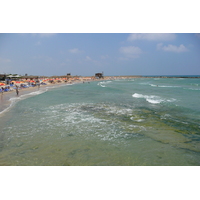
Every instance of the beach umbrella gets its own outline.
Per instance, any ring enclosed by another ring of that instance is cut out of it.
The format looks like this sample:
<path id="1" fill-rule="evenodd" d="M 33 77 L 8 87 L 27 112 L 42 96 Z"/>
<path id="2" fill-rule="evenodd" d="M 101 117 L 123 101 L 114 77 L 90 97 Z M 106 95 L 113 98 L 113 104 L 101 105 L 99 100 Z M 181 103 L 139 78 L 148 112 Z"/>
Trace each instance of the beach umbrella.
<path id="1" fill-rule="evenodd" d="M 33 80 L 28 80 L 28 82 L 36 82 Z"/>
<path id="2" fill-rule="evenodd" d="M 0 83 L 0 85 L 7 85 L 4 83 Z"/>

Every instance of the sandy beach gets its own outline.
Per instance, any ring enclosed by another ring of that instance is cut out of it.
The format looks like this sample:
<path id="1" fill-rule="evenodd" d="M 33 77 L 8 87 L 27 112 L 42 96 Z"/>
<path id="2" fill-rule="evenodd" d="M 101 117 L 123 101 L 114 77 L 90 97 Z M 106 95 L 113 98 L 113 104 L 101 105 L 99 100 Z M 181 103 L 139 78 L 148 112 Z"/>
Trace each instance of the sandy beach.
<path id="1" fill-rule="evenodd" d="M 23 95 L 30 94 L 28 93 L 35 92 L 40 90 L 44 90 L 45 88 L 58 87 L 64 85 L 66 85 L 66 83 L 65 83 L 61 82 L 63 83 L 58 83 L 52 84 L 48 83 L 47 85 L 40 85 L 40 87 L 36 86 L 34 87 L 24 88 L 19 90 L 19 94 L 17 96 L 16 91 L 17 90 L 8 91 L 10 92 L 5 92 L 0 94 L 0 114 L 4 111 L 9 107 L 11 103 L 10 99 L 13 98 L 19 98 Z"/>

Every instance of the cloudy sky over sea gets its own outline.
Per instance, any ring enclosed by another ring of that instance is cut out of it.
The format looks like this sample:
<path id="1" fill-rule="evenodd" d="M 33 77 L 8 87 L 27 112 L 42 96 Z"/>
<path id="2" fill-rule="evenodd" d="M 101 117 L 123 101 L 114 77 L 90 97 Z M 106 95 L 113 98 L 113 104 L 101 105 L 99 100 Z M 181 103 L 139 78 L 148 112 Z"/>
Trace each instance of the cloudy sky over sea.
<path id="1" fill-rule="evenodd" d="M 130 33 L 80 33 L 38 34 L 34 33 L 18 34 L 14 33 L 10 34 L 0 34 L 0 59 L 1 73 L 14 73 L 34 75 L 63 75 L 69 73 L 73 75 L 94 75 L 94 73 L 103 71 L 105 75 L 200 75 L 200 34 L 170 33 L 149 33 Z"/>

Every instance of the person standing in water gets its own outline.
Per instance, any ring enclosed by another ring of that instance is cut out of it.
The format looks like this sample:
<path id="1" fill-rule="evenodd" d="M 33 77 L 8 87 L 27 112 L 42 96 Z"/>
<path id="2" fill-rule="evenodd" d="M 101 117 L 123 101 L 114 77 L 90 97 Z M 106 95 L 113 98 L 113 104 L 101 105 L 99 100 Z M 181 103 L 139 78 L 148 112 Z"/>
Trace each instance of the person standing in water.
<path id="1" fill-rule="evenodd" d="M 17 97 L 19 94 L 19 89 L 17 85 L 16 86 L 16 91 Z"/>

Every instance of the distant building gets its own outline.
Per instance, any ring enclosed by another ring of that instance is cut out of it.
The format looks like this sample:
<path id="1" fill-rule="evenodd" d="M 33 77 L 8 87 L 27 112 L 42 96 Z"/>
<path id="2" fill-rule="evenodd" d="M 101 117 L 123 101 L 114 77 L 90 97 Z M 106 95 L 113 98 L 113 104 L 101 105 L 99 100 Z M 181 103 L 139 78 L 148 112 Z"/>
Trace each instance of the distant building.
<path id="1" fill-rule="evenodd" d="M 5 81 L 6 77 L 6 75 L 4 74 L 0 74 L 0 79 L 1 81 Z"/>
<path id="2" fill-rule="evenodd" d="M 98 78 L 103 78 L 103 72 L 101 73 L 95 73 L 95 77 Z"/>

